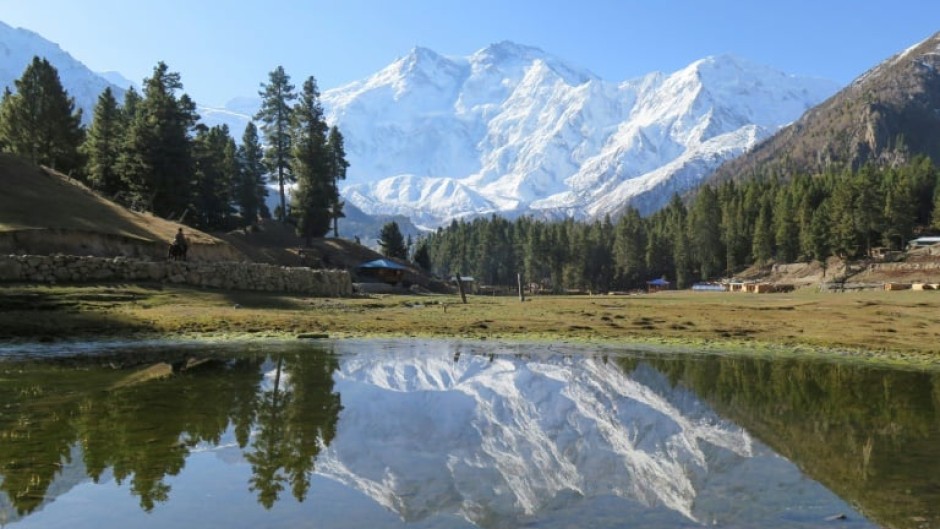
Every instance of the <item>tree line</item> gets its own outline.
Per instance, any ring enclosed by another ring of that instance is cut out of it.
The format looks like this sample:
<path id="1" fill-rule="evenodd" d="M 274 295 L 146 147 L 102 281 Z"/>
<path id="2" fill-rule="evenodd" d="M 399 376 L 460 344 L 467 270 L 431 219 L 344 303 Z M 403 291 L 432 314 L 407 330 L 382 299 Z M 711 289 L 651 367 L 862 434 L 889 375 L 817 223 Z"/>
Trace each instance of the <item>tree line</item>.
<path id="1" fill-rule="evenodd" d="M 131 370 L 109 368 L 102 371 L 90 362 L 81 366 L 81 375 L 38 363 L 20 371 L 20 380 L 0 385 L 0 393 L 7 408 L 0 421 L 0 489 L 20 517 L 34 512 L 50 497 L 45 495 L 63 468 L 58 462 L 80 455 L 83 470 L 96 483 L 109 473 L 119 485 L 125 484 L 147 513 L 170 498 L 171 485 L 166 478 L 180 474 L 194 448 L 203 443 L 218 444 L 229 429 L 252 471 L 247 485 L 264 508 L 271 510 L 287 489 L 298 502 L 306 500 L 319 453 L 334 440 L 342 404 L 339 393 L 334 389 L 333 375 L 340 363 L 329 350 L 315 347 L 302 350 L 286 350 L 271 354 L 227 354 L 224 360 L 207 356 L 198 369 L 152 382 L 123 385 Z M 266 366 L 276 366 L 274 385 L 263 384 Z M 76 384 L 75 377 L 87 377 L 99 382 Z"/>
<path id="2" fill-rule="evenodd" d="M 180 76 L 161 61 L 144 81 L 141 93 L 130 87 L 120 103 L 109 87 L 99 95 L 89 127 L 82 126 L 82 112 L 61 84 L 57 71 L 46 59 L 35 57 L 15 84 L 15 91 L 7 87 L 0 101 L 0 152 L 14 153 L 78 179 L 105 196 L 132 209 L 149 212 L 205 230 L 222 230 L 253 225 L 260 219 L 272 216 L 265 203 L 267 178 L 279 184 L 279 204 L 274 213 L 279 220 L 296 224 L 298 234 L 306 238 L 325 236 L 331 228 L 337 236 L 337 219 L 343 216 L 337 181 L 345 178 L 347 167 L 343 136 L 337 128 L 326 124 L 315 77 L 307 78 L 298 94 L 283 67 L 277 67 L 261 87 L 262 106 L 255 118 L 261 126 L 249 121 L 238 145 L 226 125 L 209 127 L 199 121 L 195 103 L 183 90 Z M 296 183 L 296 190 L 289 205 L 285 195 L 285 186 Z"/>
<path id="3" fill-rule="evenodd" d="M 649 279 L 665 277 L 682 289 L 696 282 L 731 276 L 747 267 L 777 263 L 821 261 L 833 256 L 851 259 L 870 254 L 875 247 L 901 250 L 917 232 L 940 229 L 940 174 L 928 157 L 917 157 L 906 164 L 890 168 L 867 165 L 856 170 L 837 170 L 815 175 L 763 175 L 741 182 L 728 181 L 715 186 L 703 185 L 688 202 L 675 195 L 666 207 L 646 218 L 630 207 L 614 222 L 610 217 L 592 222 L 538 220 L 527 216 L 512 221 L 496 216 L 456 222 L 419 240 L 414 254 L 422 257 L 426 269 L 440 276 L 471 275 L 481 284 L 513 286 L 519 272 L 528 281 L 551 291 L 586 290 L 598 292 L 642 288 Z"/>

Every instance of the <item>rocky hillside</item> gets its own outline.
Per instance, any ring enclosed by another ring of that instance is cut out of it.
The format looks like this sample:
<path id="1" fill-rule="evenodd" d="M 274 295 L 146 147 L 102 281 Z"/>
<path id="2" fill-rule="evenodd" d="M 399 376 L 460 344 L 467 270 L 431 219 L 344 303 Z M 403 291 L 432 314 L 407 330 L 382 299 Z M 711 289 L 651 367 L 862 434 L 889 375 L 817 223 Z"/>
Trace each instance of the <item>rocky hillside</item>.
<path id="1" fill-rule="evenodd" d="M 905 160 L 917 154 L 929 155 L 935 163 L 940 163 L 940 81 L 940 32 L 880 64 L 857 79 L 849 86 L 744 155 L 724 165 L 711 176 L 711 181 L 748 177 L 755 174 L 806 172 L 815 173 L 832 166 L 846 166 L 856 168 L 870 161 L 888 163 Z"/>

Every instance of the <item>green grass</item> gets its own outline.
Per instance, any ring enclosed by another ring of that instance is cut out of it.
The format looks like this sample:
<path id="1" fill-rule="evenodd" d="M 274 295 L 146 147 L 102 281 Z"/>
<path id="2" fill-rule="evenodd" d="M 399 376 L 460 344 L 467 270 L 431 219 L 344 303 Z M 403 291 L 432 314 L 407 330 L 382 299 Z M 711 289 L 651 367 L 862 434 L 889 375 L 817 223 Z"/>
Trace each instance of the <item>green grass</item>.
<path id="1" fill-rule="evenodd" d="M 637 296 L 538 296 L 521 303 L 517 298 L 470 296 L 468 304 L 462 304 L 457 296 L 378 296 L 338 299 L 249 292 L 231 292 L 151 285 L 50 286 L 0 285 L 0 340 L 26 340 L 95 339 L 128 336 L 242 338 L 249 336 L 284 337 L 323 332 L 333 337 L 389 336 L 588 342 L 692 348 L 698 350 L 766 352 L 777 354 L 824 354 L 882 362 L 940 366 L 940 294 L 932 292 L 871 292 L 847 294 L 823 294 L 805 291 L 788 294 L 757 295 L 714 293 L 670 292 Z"/>

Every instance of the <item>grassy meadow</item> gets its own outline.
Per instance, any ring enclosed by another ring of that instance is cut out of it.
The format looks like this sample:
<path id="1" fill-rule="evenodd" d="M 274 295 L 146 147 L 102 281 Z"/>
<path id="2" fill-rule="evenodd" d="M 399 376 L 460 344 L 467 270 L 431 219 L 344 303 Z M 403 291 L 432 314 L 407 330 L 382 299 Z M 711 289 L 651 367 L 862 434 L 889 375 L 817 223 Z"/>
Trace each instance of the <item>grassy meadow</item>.
<path id="1" fill-rule="evenodd" d="M 635 296 L 534 296 L 521 303 L 516 297 L 469 296 L 466 305 L 456 296 L 368 296 L 349 298 L 313 298 L 281 294 L 218 291 L 160 285 L 46 286 L 34 285 L 4 285 L 0 287 L 0 342 L 50 341 L 142 337 L 226 339 L 316 337 L 427 337 L 562 342 L 579 342 L 734 352 L 818 355 L 832 355 L 881 362 L 940 367 L 940 292 L 904 292 L 818 293 L 808 289 L 792 293 L 760 295 L 677 291 Z"/>

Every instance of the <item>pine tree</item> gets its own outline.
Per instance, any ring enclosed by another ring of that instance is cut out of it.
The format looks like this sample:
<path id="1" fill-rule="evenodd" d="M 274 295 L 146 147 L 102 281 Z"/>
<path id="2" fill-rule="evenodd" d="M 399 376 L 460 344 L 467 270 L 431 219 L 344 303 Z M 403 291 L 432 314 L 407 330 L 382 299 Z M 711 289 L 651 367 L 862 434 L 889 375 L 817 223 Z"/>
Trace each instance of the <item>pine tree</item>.
<path id="1" fill-rule="evenodd" d="M 882 175 L 871 165 L 866 165 L 852 177 L 850 185 L 852 186 L 854 198 L 853 209 L 853 218 L 857 233 L 857 239 L 865 255 L 870 255 L 873 242 L 879 238 L 879 233 L 884 223 L 883 215 L 885 207 L 884 201 L 885 197 L 881 184 Z M 909 207 L 914 208 L 913 198 L 909 197 Z"/>
<path id="2" fill-rule="evenodd" d="M 405 246 L 404 238 L 397 223 L 393 221 L 383 225 L 380 233 L 379 244 L 382 249 L 382 254 L 389 257 L 404 259 L 407 257 L 407 250 Z"/>
<path id="3" fill-rule="evenodd" d="M 642 219 L 638 211 L 630 206 L 619 220 L 615 229 L 614 244 L 612 249 L 616 272 L 619 278 L 618 282 L 628 288 L 635 288 L 641 286 L 646 276 L 645 256 L 646 248 L 645 232 Z"/>
<path id="4" fill-rule="evenodd" d="M 179 73 L 171 72 L 165 63 L 159 62 L 150 78 L 144 80 L 143 98 L 137 103 L 130 118 L 121 165 L 122 173 L 130 192 L 130 202 L 137 207 L 148 210 L 159 216 L 183 219 L 191 199 L 193 169 L 191 132 L 198 118 L 193 101 L 185 94 L 177 98 L 176 91 L 183 89 Z"/>
<path id="5" fill-rule="evenodd" d="M 249 122 L 244 131 L 241 144 L 238 149 L 238 183 L 235 190 L 235 194 L 242 225 L 248 226 L 254 224 L 259 217 L 265 218 L 270 216 L 265 203 L 267 192 L 265 181 L 266 170 L 263 164 L 263 150 L 259 140 L 256 127 L 253 122 Z"/>
<path id="6" fill-rule="evenodd" d="M 326 141 L 327 126 L 323 118 L 323 112 L 319 99 L 319 92 L 314 78 L 310 77 L 305 81 L 300 99 L 293 111 L 291 173 L 296 176 L 298 184 L 293 202 L 293 215 L 297 220 L 298 234 L 308 240 L 314 237 L 322 237 L 329 232 L 333 200 L 332 193 L 332 179 L 329 170 Z"/>
<path id="7" fill-rule="evenodd" d="M 340 200 L 339 185 L 339 180 L 345 180 L 347 170 L 349 166 L 346 156 L 343 136 L 337 127 L 334 126 L 330 128 L 327 142 L 328 170 L 331 182 L 330 195 L 330 213 L 333 223 L 333 227 L 334 237 L 339 237 L 338 230 L 338 219 L 345 217 L 343 210 L 344 203 Z"/>
<path id="8" fill-rule="evenodd" d="M 763 265 L 773 257 L 773 223 L 772 212 L 769 199 L 763 199 L 755 224 L 752 242 L 752 254 L 756 264 Z"/>
<path id="9" fill-rule="evenodd" d="M 793 204 L 793 198 L 791 190 L 792 185 L 778 191 L 773 211 L 774 231 L 774 239 L 777 250 L 776 255 L 777 261 L 787 263 L 795 261 L 799 252 L 799 228 Z"/>
<path id="10" fill-rule="evenodd" d="M 688 228 L 692 257 L 698 268 L 698 277 L 703 280 L 707 280 L 713 277 L 722 270 L 725 250 L 721 235 L 721 225 L 722 215 L 717 193 L 712 187 L 706 185 L 700 188 L 689 213 Z"/>
<path id="11" fill-rule="evenodd" d="M 423 270 L 427 272 L 431 272 L 432 266 L 429 249 L 428 241 L 423 239 L 418 242 L 414 255 L 414 263 L 418 265 Z"/>
<path id="12" fill-rule="evenodd" d="M 836 254 L 843 257 L 855 255 L 858 249 L 858 232 L 856 228 L 854 211 L 855 199 L 854 190 L 846 177 L 835 185 L 829 203 L 829 213 L 831 225 L 830 236 L 831 250 Z"/>
<path id="13" fill-rule="evenodd" d="M 884 214 L 884 229 L 882 234 L 884 244 L 893 249 L 903 249 L 907 241 L 912 238 L 917 217 L 917 207 L 918 199 L 910 178 L 912 176 L 909 172 L 903 171 L 895 172 L 885 179 Z"/>
<path id="14" fill-rule="evenodd" d="M 234 141 L 231 137 L 226 124 L 208 129 L 202 125 L 194 141 L 194 153 L 195 181 L 193 202 L 194 208 L 194 224 L 202 229 L 211 230 L 221 230 L 229 227 L 229 220 L 233 211 L 231 207 L 233 200 L 232 194 L 233 182 L 237 175 L 236 148 Z"/>
<path id="15" fill-rule="evenodd" d="M 262 122 L 261 130 L 268 144 L 263 157 L 273 181 L 278 182 L 280 210 L 276 216 L 284 223 L 287 219 L 285 185 L 295 181 L 291 168 L 291 102 L 296 99 L 295 87 L 290 84 L 290 78 L 281 65 L 270 73 L 268 83 L 261 85 L 263 89 L 258 93 L 262 98 L 261 107 L 255 118 Z"/>
<path id="16" fill-rule="evenodd" d="M 821 203 L 813 212 L 808 239 L 810 253 L 810 257 L 815 260 L 825 263 L 831 252 L 831 235 L 830 228 L 832 221 L 831 212 L 828 199 Z"/>
<path id="17" fill-rule="evenodd" d="M 92 188 L 109 197 L 114 197 L 124 190 L 124 185 L 119 172 L 119 160 L 124 134 L 124 122 L 121 109 L 109 86 L 100 95 L 94 110 L 94 118 L 82 148 L 87 159 L 86 172 L 88 181 Z"/>
<path id="18" fill-rule="evenodd" d="M 16 91 L 5 90 L 0 106 L 0 144 L 5 151 L 25 156 L 31 161 L 65 173 L 81 171 L 83 165 L 79 149 L 84 138 L 84 130 L 81 125 L 81 110 L 76 110 L 74 99 L 70 98 L 62 86 L 56 69 L 45 59 L 34 57 L 20 78 L 14 82 Z"/>

